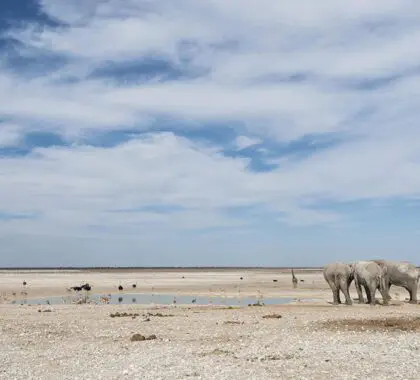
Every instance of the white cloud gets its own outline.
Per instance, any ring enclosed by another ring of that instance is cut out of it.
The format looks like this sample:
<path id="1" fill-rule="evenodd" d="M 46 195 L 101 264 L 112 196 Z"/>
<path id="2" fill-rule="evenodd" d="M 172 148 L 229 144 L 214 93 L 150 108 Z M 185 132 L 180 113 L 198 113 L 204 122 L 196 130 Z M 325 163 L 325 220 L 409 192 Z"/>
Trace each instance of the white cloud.
<path id="1" fill-rule="evenodd" d="M 151 115 L 158 113 L 175 117 L 200 120 L 238 120 L 244 122 L 254 135 L 266 134 L 279 139 L 294 139 L 305 134 L 346 130 L 346 123 L 364 107 L 394 107 L 408 100 L 407 91 L 395 91 L 389 99 L 381 99 L 380 91 L 363 93 L 337 87 L 334 81 L 339 80 L 343 82 L 375 77 L 391 76 L 417 67 L 419 57 L 416 49 L 420 36 L 417 26 L 419 6 L 412 2 L 387 1 L 375 6 L 357 2 L 349 2 L 339 7 L 332 1 L 316 6 L 307 1 L 267 8 L 252 1 L 229 3 L 218 1 L 196 3 L 183 0 L 175 7 L 169 2 L 126 1 L 123 6 L 117 1 L 60 2 L 42 1 L 45 12 L 57 19 L 72 23 L 71 27 L 15 30 L 9 33 L 26 45 L 56 54 L 65 54 L 70 60 L 69 64 L 45 77 L 27 81 L 5 71 L 1 80 L 5 90 L 0 98 L 0 112 L 9 116 L 47 121 L 67 130 L 91 128 L 124 128 L 128 125 L 143 128 Z M 199 68 L 208 70 L 208 75 L 195 80 L 181 80 L 159 83 L 152 79 L 147 82 L 117 84 L 110 79 L 84 80 L 91 71 L 109 62 L 134 62 L 150 55 L 169 60 L 174 66 L 189 72 Z M 308 74 L 310 79 L 301 83 L 273 82 L 273 78 L 288 78 L 296 73 Z M 191 41 L 188 64 L 184 61 L 185 49 L 180 48 L 185 41 Z M 67 83 L 68 78 L 80 77 L 81 82 Z M 61 78 L 65 83 L 56 83 Z"/>
<path id="2" fill-rule="evenodd" d="M 261 139 L 251 138 L 247 136 L 240 135 L 239 137 L 238 135 L 235 141 L 235 142 L 238 149 L 241 150 L 254 145 L 259 144 L 263 141 Z"/>
<path id="3" fill-rule="evenodd" d="M 285 174 L 279 173 L 253 173 L 246 169 L 247 159 L 233 159 L 170 134 L 161 134 L 123 144 L 113 148 L 59 148 L 37 149 L 34 154 L 23 158 L 5 158 L 0 161 L 0 199 L 3 211 L 31 213 L 41 215 L 41 220 L 18 221 L 21 225 L 26 224 L 32 231 L 45 228 L 50 231 L 56 229 L 81 232 L 91 225 L 101 225 L 119 231 L 135 233 L 140 228 L 194 229 L 198 228 L 239 226 L 253 222 L 227 216 L 222 212 L 225 208 L 255 205 L 281 210 L 286 206 L 293 212 L 293 207 L 297 208 L 294 192 L 296 184 L 291 182 L 281 192 L 279 184 Z M 181 206 L 180 210 L 168 215 L 146 210 L 149 205 L 168 206 Z"/>
<path id="4" fill-rule="evenodd" d="M 4 123 L 0 123 L 0 148 L 5 147 L 10 147 L 18 145 L 21 140 L 22 137 L 21 130 L 18 126 Z"/>
<path id="5" fill-rule="evenodd" d="M 266 135 L 279 139 L 293 139 L 309 133 L 332 132 L 353 129 L 346 124 L 364 107 L 384 107 L 392 109 L 410 100 L 406 88 L 385 97 L 380 93 L 384 90 L 363 93 L 337 87 L 335 80 L 344 82 L 374 77 L 391 76 L 417 67 L 419 57 L 416 49 L 420 36 L 417 26 L 419 6 L 410 1 L 401 2 L 389 1 L 373 6 L 358 2 L 349 2 L 339 7 L 332 1 L 316 7 L 310 2 L 265 7 L 252 1 L 228 3 L 219 1 L 195 3 L 183 0 L 175 7 L 167 1 L 151 2 L 134 1 L 83 2 L 43 1 L 44 10 L 54 18 L 71 23 L 71 27 L 15 30 L 9 33 L 26 45 L 56 54 L 65 54 L 70 60 L 69 64 L 45 77 L 28 80 L 4 72 L 1 80 L 4 90 L 0 97 L 0 113 L 13 117 L 39 121 L 62 129 L 72 135 L 87 128 L 100 129 L 124 128 L 128 125 L 144 129 L 154 114 L 205 121 L 240 120 L 255 135 Z M 208 70 L 208 75 L 195 80 L 180 80 L 160 83 L 155 81 L 118 83 L 110 79 L 84 80 L 87 74 L 109 62 L 134 62 L 150 55 L 164 58 L 188 73 L 199 68 Z M 297 73 L 308 74 L 309 79 L 300 83 L 273 82 L 273 78 L 286 78 Z M 186 40 L 192 43 L 187 64 L 183 59 L 186 49 L 179 49 Z M 79 77 L 80 82 L 65 82 L 69 78 Z"/>
<path id="6" fill-rule="evenodd" d="M 27 157 L 0 159 L 0 202 L 8 212 L 36 213 L 40 220 L 17 220 L 1 224 L 5 231 L 40 235 L 50 233 L 89 237 L 106 230 L 109 236 L 146 237 L 223 226 L 227 229 L 262 228 L 252 217 L 227 213 L 226 208 L 252 206 L 259 215 L 274 214 L 273 220 L 293 225 L 334 224 L 342 222 L 345 217 L 319 201 L 389 200 L 419 197 L 420 128 L 417 99 L 420 92 L 420 74 L 418 70 L 420 33 L 420 4 L 407 0 L 324 2 L 320 4 L 307 0 L 284 4 L 270 1 L 203 1 L 181 0 L 177 2 L 132 0 L 88 1 L 42 0 L 43 9 L 50 17 L 69 24 L 58 28 L 26 26 L 6 33 L 22 43 L 18 54 L 34 58 L 41 54 L 64 57 L 67 63 L 43 76 L 25 66 L 25 75 L 11 65 L 7 54 L 2 55 L 0 67 L 0 118 L 12 121 L 0 126 L 0 147 L 18 144 L 23 133 L 35 129 L 53 130 L 76 142 L 86 133 L 133 129 L 151 131 L 148 137 L 110 148 L 79 146 L 39 149 Z M 272 172 L 256 173 L 248 169 L 249 159 L 226 157 L 217 146 L 208 148 L 188 139 L 153 132 L 158 115 L 195 129 L 213 122 L 233 128 L 240 125 L 233 143 L 238 150 L 273 139 L 284 144 L 311 134 L 335 134 L 343 138 L 340 144 L 314 152 L 297 161 L 286 157 L 275 158 L 265 145 L 258 149 L 280 167 Z M 89 76 L 110 63 L 121 69 L 128 63 L 133 67 L 147 57 L 164 60 L 183 76 L 163 80 L 159 73 L 123 81 L 115 76 Z M 186 209 L 169 214 L 154 212 L 108 212 L 112 210 L 129 210 L 150 205 L 176 205 Z M 357 87 L 365 80 L 371 81 L 363 90 Z"/>
<path id="7" fill-rule="evenodd" d="M 338 215 L 323 210 L 307 209 L 303 206 L 313 203 L 320 197 L 342 201 L 366 199 L 419 196 L 420 181 L 416 175 L 417 165 L 408 163 L 409 159 L 419 159 L 419 152 L 396 141 L 394 145 L 383 145 L 381 157 L 367 150 L 349 146 L 346 151 L 340 148 L 316 154 L 309 160 L 296 162 L 284 160 L 280 168 L 271 172 L 259 173 L 247 171 L 247 159 L 231 158 L 173 135 L 166 133 L 145 138 L 107 149 L 90 147 L 37 149 L 34 154 L 25 158 L 3 158 L 0 162 L 0 199 L 4 211 L 41 214 L 47 229 L 55 228 L 82 231 L 90 225 L 101 225 L 121 231 L 136 233 L 138 228 L 149 228 L 188 229 L 247 224 L 253 222 L 225 216 L 223 210 L 230 207 L 254 206 L 263 211 L 282 213 L 281 220 L 287 220 L 294 224 L 307 224 L 337 221 Z M 179 206 L 185 209 L 167 215 L 152 211 L 133 212 L 149 205 L 168 206 Z M 25 221 L 29 227 L 35 224 L 41 229 L 44 225 L 38 221 Z M 364 167 L 366 161 L 370 163 L 368 170 Z"/>

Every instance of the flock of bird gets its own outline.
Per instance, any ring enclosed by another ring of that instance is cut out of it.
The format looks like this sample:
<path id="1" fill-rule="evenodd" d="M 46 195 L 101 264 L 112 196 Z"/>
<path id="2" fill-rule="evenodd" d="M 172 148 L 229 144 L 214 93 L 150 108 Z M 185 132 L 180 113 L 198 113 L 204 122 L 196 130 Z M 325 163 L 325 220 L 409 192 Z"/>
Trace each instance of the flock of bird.
<path id="1" fill-rule="evenodd" d="M 70 291 L 73 290 L 78 292 L 84 290 L 89 291 L 91 290 L 91 286 L 87 283 L 85 284 L 84 284 L 80 286 L 74 286 L 69 288 Z"/>
<path id="2" fill-rule="evenodd" d="M 74 291 L 79 292 L 83 290 L 87 291 L 91 291 L 92 287 L 89 283 L 86 283 L 79 286 L 73 286 L 66 289 L 69 291 Z M 119 292 L 124 290 L 124 288 L 121 284 L 118 287 Z M 136 284 L 132 284 L 132 288 L 134 289 L 138 286 Z M 23 284 L 26 285 L 26 282 Z"/>

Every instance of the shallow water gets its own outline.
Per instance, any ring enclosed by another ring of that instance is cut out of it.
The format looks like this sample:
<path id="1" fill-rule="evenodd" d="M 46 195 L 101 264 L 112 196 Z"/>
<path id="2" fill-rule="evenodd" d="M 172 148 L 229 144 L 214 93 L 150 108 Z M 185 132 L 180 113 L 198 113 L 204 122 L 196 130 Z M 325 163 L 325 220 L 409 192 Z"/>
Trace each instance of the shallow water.
<path id="1" fill-rule="evenodd" d="M 267 305 L 280 304 L 286 304 L 292 302 L 293 298 L 269 298 L 247 297 L 237 297 L 197 296 L 180 295 L 168 294 L 142 294 L 138 293 L 126 294 L 96 294 L 88 295 L 79 293 L 67 296 L 42 298 L 29 298 L 21 300 L 16 300 L 11 302 L 12 304 L 23 305 L 45 305 L 84 303 L 103 304 L 157 304 L 161 305 L 180 304 L 214 305 L 227 306 L 246 306 L 259 302 Z"/>

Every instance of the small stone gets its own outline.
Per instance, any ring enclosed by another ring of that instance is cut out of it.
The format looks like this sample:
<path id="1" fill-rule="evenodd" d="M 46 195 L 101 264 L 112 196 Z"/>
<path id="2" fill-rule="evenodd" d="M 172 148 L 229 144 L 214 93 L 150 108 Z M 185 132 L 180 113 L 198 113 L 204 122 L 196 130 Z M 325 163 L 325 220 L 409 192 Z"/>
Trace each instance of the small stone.
<path id="1" fill-rule="evenodd" d="M 146 337 L 140 334 L 135 334 L 129 339 L 132 341 L 142 341 L 146 340 Z"/>

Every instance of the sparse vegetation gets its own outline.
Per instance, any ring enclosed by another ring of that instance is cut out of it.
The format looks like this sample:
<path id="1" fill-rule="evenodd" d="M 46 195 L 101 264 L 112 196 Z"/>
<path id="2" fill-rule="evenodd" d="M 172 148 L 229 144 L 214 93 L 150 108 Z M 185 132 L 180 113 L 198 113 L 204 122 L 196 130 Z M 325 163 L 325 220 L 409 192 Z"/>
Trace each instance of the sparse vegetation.
<path id="1" fill-rule="evenodd" d="M 322 323 L 321 326 L 330 330 L 362 331 L 405 331 L 416 332 L 420 331 L 420 317 L 400 316 L 397 317 L 387 317 L 379 319 L 374 318 L 370 319 L 344 319 L 327 321 Z"/>

